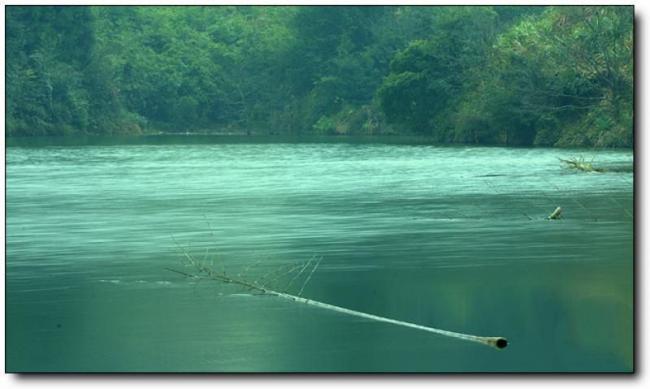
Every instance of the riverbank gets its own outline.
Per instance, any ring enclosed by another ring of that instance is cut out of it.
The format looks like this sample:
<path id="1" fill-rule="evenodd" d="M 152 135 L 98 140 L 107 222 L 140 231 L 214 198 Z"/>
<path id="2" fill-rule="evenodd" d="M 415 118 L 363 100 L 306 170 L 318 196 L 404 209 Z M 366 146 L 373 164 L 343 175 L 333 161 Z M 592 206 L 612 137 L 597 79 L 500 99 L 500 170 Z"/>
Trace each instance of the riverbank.
<path id="1" fill-rule="evenodd" d="M 433 145 L 443 147 L 497 147 L 520 148 L 551 148 L 584 151 L 594 151 L 602 148 L 571 146 L 522 146 L 498 145 L 482 145 L 470 143 L 441 143 L 437 138 L 419 135 L 310 135 L 262 134 L 254 132 L 235 131 L 221 132 L 188 132 L 179 133 L 171 132 L 151 132 L 135 135 L 111 135 L 53 136 L 10 136 L 5 138 L 6 146 L 28 147 L 33 146 L 54 146 L 113 145 L 136 144 L 191 144 L 214 143 L 319 143 L 351 143 L 406 144 Z M 633 147 L 611 147 L 606 150 L 631 150 Z"/>

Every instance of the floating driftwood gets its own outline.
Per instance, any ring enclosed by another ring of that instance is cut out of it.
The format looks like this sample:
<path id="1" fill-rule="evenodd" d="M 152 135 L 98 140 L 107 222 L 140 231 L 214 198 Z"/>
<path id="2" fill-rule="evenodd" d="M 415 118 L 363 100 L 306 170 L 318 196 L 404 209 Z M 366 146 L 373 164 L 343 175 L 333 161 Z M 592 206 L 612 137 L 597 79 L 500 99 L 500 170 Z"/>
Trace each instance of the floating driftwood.
<path id="1" fill-rule="evenodd" d="M 298 294 L 277 291 L 257 282 L 227 275 L 225 271 L 218 272 L 196 260 L 189 253 L 183 252 L 184 257 L 195 270 L 196 275 L 173 269 L 167 268 L 168 270 L 192 279 L 207 279 L 241 287 L 258 295 L 272 296 L 297 303 L 305 304 L 310 306 L 379 322 L 387 323 L 428 332 L 452 338 L 483 344 L 501 350 L 509 345 L 507 339 L 502 337 L 492 337 L 480 336 L 445 330 L 389 318 L 362 312 L 302 297 L 300 295 L 311 278 L 319 264 L 321 259 L 311 260 L 302 266 L 298 266 L 299 270 L 298 274 L 291 279 L 290 284 L 311 267 L 311 269 Z"/>
<path id="2" fill-rule="evenodd" d="M 562 208 L 558 206 L 547 218 L 549 220 L 557 220 L 561 218 Z"/>
<path id="3" fill-rule="evenodd" d="M 591 161 L 586 161 L 583 156 L 578 158 L 565 159 L 559 158 L 561 162 L 565 163 L 567 167 L 577 170 L 587 172 L 596 172 L 601 173 L 605 171 L 604 169 L 594 167 Z"/>

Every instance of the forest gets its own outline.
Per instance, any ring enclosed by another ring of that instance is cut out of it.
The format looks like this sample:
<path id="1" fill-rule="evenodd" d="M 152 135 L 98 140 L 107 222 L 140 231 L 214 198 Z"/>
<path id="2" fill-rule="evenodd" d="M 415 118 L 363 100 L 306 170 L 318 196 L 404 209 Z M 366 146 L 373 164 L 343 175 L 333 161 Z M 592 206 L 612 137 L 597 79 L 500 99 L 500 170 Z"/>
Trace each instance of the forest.
<path id="1" fill-rule="evenodd" d="M 202 133 L 268 135 L 424 135 L 441 144 L 468 144 L 575 147 L 633 147 L 633 6 L 116 6 L 6 6 L 6 136 L 49 136 L 132 135 L 162 133 Z"/>

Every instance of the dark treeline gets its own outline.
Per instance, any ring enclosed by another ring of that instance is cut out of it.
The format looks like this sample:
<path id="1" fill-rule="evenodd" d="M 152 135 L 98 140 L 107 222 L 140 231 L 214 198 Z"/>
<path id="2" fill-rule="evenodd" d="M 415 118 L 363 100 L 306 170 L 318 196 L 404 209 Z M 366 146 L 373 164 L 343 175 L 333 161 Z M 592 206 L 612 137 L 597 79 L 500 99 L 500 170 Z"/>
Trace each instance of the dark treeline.
<path id="1" fill-rule="evenodd" d="M 493 6 L 469 7 L 198 7 L 157 7 L 7 6 L 6 13 L 6 129 L 9 136 L 42 135 L 133 134 L 156 132 L 231 132 L 261 134 L 414 134 L 430 136 L 442 143 L 618 147 L 632 145 L 633 53 L 633 7 L 517 7 Z"/>

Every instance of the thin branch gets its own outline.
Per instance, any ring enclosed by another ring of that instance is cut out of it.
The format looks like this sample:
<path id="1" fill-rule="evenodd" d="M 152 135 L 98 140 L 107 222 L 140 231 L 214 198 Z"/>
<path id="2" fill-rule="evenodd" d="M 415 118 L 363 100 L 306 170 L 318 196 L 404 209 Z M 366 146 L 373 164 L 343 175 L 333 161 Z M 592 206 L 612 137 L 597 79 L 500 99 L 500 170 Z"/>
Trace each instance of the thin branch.
<path id="1" fill-rule="evenodd" d="M 304 282 L 299 292 L 298 291 L 298 296 L 301 296 L 304 289 L 306 285 L 307 285 L 315 271 L 319 265 L 323 258 L 321 256 L 316 262 L 311 271 L 309 275 Z"/>
<path id="2" fill-rule="evenodd" d="M 306 269 L 313 260 L 316 257 L 312 256 L 304 265 L 301 269 L 289 282 L 284 288 L 285 291 L 288 290 L 293 283 Z"/>

